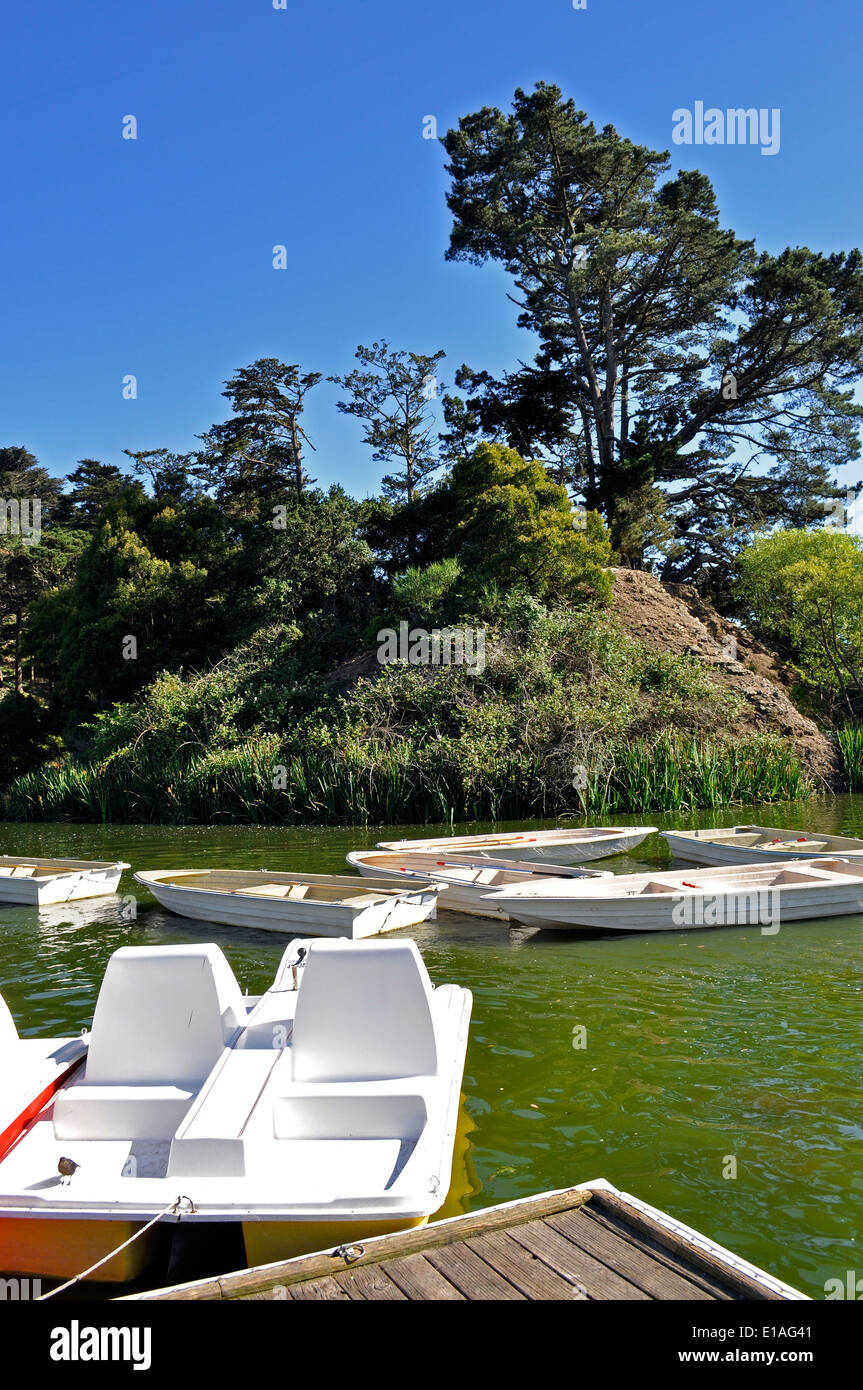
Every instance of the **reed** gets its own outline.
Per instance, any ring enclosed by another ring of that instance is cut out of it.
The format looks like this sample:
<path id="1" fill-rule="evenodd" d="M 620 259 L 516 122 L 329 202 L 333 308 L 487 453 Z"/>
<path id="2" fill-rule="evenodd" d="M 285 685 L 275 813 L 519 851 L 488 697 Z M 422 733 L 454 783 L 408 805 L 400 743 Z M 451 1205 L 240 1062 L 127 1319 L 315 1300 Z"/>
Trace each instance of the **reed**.
<path id="1" fill-rule="evenodd" d="M 851 792 L 863 792 L 863 724 L 856 723 L 846 726 L 838 731 L 837 737 L 849 786 Z"/>
<path id="2" fill-rule="evenodd" d="M 664 735 L 655 740 L 635 739 L 601 749 L 581 791 L 574 791 L 562 764 L 527 749 L 509 746 L 493 752 L 431 742 L 347 743 L 340 747 L 299 753 L 284 751 L 277 735 L 257 739 L 225 751 L 189 747 L 168 758 L 159 750 L 141 745 L 90 763 L 67 762 L 28 773 L 12 783 L 7 796 L 7 814 L 13 819 L 140 823 L 337 824 L 462 821 L 682 810 L 800 799 L 813 791 L 794 753 L 778 741 L 758 740 L 730 745 Z M 852 756 L 857 779 L 863 782 L 863 730 L 842 744 L 847 767 Z"/>

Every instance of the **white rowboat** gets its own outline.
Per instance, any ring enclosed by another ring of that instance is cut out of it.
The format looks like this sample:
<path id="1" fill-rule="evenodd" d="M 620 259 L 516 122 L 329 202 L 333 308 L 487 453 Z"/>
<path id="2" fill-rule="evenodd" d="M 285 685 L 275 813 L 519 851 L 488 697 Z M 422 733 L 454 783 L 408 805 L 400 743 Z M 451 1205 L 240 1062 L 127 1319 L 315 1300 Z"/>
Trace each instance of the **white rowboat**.
<path id="1" fill-rule="evenodd" d="M 109 1255 L 93 1279 L 123 1281 L 136 1276 L 147 1263 L 159 1230 L 229 1222 L 241 1227 L 250 1266 L 421 1224 L 444 1204 L 449 1187 L 471 1008 L 471 993 L 452 984 L 434 988 L 414 941 L 294 941 L 284 953 L 271 988 L 258 999 L 244 998 L 224 954 L 213 944 L 122 948 L 111 956 L 98 997 L 84 1068 L 67 1080 L 0 1153 L 0 1270 L 69 1279 Z M 9 1025 L 0 1036 L 0 1075 L 18 1069 L 21 1044 Z M 43 1062 L 62 1044 L 45 1042 Z M 6 1109 L 20 1114 L 19 1098 L 12 1098 Z"/>
<path id="2" fill-rule="evenodd" d="M 817 862 L 795 861 L 673 873 L 649 873 L 617 876 L 598 884 L 587 881 L 553 882 L 497 891 L 492 897 L 511 917 L 526 924 L 544 928 L 586 928 L 615 931 L 664 931 L 723 926 L 760 925 L 764 934 L 773 934 L 788 922 L 863 913 L 863 866 L 832 858 Z"/>
<path id="3" fill-rule="evenodd" d="M 111 894 L 117 891 L 122 872 L 131 866 L 125 862 L 89 861 L 70 859 L 41 859 L 12 856 L 0 856 L 0 903 L 8 903 L 40 906 Z"/>
<path id="4" fill-rule="evenodd" d="M 402 876 L 410 881 L 433 881 L 443 887 L 437 910 L 450 910 L 472 915 L 508 920 L 508 915 L 487 897 L 491 889 L 543 881 L 549 878 L 609 878 L 613 876 L 609 871 L 500 859 L 491 860 L 469 855 L 443 856 L 434 853 L 386 852 L 349 852 L 346 860 L 366 878 Z"/>
<path id="5" fill-rule="evenodd" d="M 707 865 L 734 864 L 775 861 L 786 857 L 815 859 L 839 856 L 850 859 L 863 858 L 863 839 L 825 834 L 809 833 L 751 825 L 737 825 L 724 829 L 709 829 L 693 831 L 662 832 L 675 859 Z"/>
<path id="6" fill-rule="evenodd" d="M 656 831 L 656 827 L 592 827 L 516 833 L 378 842 L 377 849 L 394 852 L 442 852 L 448 855 L 469 853 L 478 857 L 572 865 L 625 852 L 632 849 Z"/>
<path id="7" fill-rule="evenodd" d="M 440 888 L 430 883 L 408 884 L 391 878 L 372 887 L 359 884 L 354 877 L 245 870 L 185 870 L 135 873 L 135 879 L 152 893 L 163 907 L 182 916 L 213 923 L 294 934 L 359 939 L 412 926 L 433 917 Z"/>

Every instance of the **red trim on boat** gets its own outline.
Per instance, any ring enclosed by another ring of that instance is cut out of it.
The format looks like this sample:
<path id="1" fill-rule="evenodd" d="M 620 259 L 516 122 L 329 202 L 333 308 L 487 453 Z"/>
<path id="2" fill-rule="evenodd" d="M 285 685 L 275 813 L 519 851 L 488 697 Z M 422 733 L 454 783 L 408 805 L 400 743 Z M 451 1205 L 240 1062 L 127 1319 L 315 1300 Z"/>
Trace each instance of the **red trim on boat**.
<path id="1" fill-rule="evenodd" d="M 0 1135 L 0 1162 L 5 1157 L 31 1121 L 35 1118 L 86 1057 L 86 1052 L 79 1057 L 64 1071 L 58 1074 L 25 1108 Z"/>

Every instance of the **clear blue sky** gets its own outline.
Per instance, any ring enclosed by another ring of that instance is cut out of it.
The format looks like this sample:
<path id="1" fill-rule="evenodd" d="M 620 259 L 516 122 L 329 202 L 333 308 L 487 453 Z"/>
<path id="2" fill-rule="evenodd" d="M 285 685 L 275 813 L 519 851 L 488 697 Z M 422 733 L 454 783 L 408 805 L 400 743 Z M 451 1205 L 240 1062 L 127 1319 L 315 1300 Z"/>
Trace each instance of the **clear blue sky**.
<path id="1" fill-rule="evenodd" d="M 444 381 L 462 361 L 496 372 L 531 354 L 530 338 L 516 329 L 502 272 L 443 262 L 449 231 L 442 149 L 421 137 L 423 116 L 435 115 L 441 131 L 484 104 L 508 107 L 515 87 L 554 80 L 593 118 L 707 173 L 715 184 L 724 223 L 770 250 L 801 243 L 829 252 L 861 241 L 860 108 L 863 21 L 859 0 L 731 0 L 708 6 L 688 0 L 591 0 L 582 12 L 566 0 L 288 0 L 281 11 L 268 0 L 40 0 L 3 12 L 0 159 L 3 199 L 0 268 L 4 358 L 0 382 L 0 444 L 25 444 L 56 475 L 86 456 L 123 464 L 123 448 L 192 448 L 195 436 L 226 414 L 220 385 L 236 367 L 268 354 L 328 374 L 349 371 L 357 344 L 384 337 L 395 347 L 448 352 Z M 671 145 L 672 111 L 700 100 L 706 105 L 781 108 L 781 150 L 772 158 L 751 147 Z M 339 481 L 359 496 L 377 489 L 380 471 L 361 442 L 358 423 L 335 412 L 337 389 L 324 384 L 313 396 L 306 422 L 319 453 L 309 463 L 321 482 Z M 272 246 L 288 245 L 289 270 L 272 270 Z M 121 139 L 122 118 L 132 113 L 138 120 L 138 140 Z M 138 377 L 138 400 L 122 400 L 122 377 Z"/>

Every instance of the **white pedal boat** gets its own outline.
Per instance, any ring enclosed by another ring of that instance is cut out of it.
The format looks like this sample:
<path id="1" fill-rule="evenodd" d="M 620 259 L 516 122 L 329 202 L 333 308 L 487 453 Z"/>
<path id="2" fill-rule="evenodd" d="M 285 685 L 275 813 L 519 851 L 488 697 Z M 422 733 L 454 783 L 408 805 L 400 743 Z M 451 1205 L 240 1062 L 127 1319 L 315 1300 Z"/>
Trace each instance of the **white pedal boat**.
<path id="1" fill-rule="evenodd" d="M 111 894 L 117 891 L 122 872 L 130 867 L 129 863 L 104 861 L 87 861 L 71 859 L 43 859 L 12 856 L 0 856 L 0 904 L 7 903 L 40 906 Z"/>
<path id="2" fill-rule="evenodd" d="M 771 935 L 788 922 L 863 913 L 863 866 L 834 859 L 818 861 L 796 861 L 672 873 L 620 875 L 598 884 L 587 881 L 554 882 L 495 891 L 493 897 L 515 920 L 541 928 L 586 928 L 615 931 L 671 931 L 704 927 L 758 925 Z"/>
<path id="3" fill-rule="evenodd" d="M 572 865 L 625 852 L 632 849 L 657 830 L 655 826 L 640 827 L 592 827 L 516 833 L 378 842 L 377 849 L 393 852 L 425 853 L 433 851 L 459 855 L 467 853 L 478 857 Z"/>
<path id="4" fill-rule="evenodd" d="M 257 1000 L 245 999 L 223 953 L 212 944 L 121 948 L 110 958 L 97 1001 L 85 1064 L 0 1152 L 0 1271 L 72 1279 L 159 1217 L 156 1225 L 91 1275 L 95 1280 L 125 1281 L 141 1273 L 164 1226 L 239 1223 L 250 1266 L 421 1224 L 444 1204 L 449 1186 L 471 1007 L 471 993 L 452 984 L 433 987 L 415 942 L 291 942 L 269 990 Z M 81 1042 L 21 1043 L 8 1025 L 2 1037 L 2 1074 L 15 1070 L 26 1087 L 21 1048 L 44 1052 L 45 1065 Z M 21 1112 L 20 1096 L 4 1093 L 0 1132 Z"/>
<path id="5" fill-rule="evenodd" d="M 442 857 L 433 853 L 387 852 L 349 852 L 346 860 L 363 876 L 392 878 L 401 875 L 410 881 L 432 881 L 441 885 L 443 890 L 438 901 L 438 909 L 508 921 L 508 915 L 487 897 L 494 888 L 544 881 L 551 877 L 608 878 L 614 876 L 608 871 L 499 859 L 490 860 L 468 855 Z"/>
<path id="6" fill-rule="evenodd" d="M 214 923 L 295 934 L 360 939 L 416 925 L 434 916 L 439 888 L 430 883 L 411 885 L 391 878 L 372 887 L 358 884 L 355 877 L 246 870 L 186 870 L 135 873 L 135 880 L 148 889 L 163 907 L 182 916 Z"/>
<path id="7" fill-rule="evenodd" d="M 863 839 L 825 834 L 814 834 L 753 825 L 737 825 L 729 828 L 691 831 L 662 832 L 675 858 L 689 862 L 711 865 L 775 861 L 786 857 L 813 859 L 837 857 L 863 859 Z"/>

